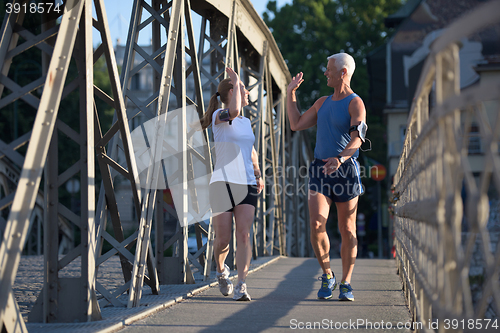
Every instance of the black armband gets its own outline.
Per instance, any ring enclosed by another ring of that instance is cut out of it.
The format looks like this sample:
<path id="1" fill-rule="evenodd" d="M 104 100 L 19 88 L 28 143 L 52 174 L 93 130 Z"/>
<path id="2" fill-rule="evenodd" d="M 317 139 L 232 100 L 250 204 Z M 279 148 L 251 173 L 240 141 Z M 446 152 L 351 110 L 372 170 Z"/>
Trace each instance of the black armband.
<path id="1" fill-rule="evenodd" d="M 365 142 L 366 134 L 368 126 L 367 125 L 365 122 L 361 121 L 359 125 L 354 125 L 349 128 L 349 134 L 354 131 L 358 131 L 358 134 L 362 141 L 363 142 Z"/>
<path id="2" fill-rule="evenodd" d="M 222 109 L 219 113 L 219 119 L 222 121 L 227 122 L 229 121 L 230 126 L 232 122 L 230 118 L 229 109 Z"/>
<path id="3" fill-rule="evenodd" d="M 354 125 L 349 128 L 349 134 L 354 131 L 358 131 L 358 135 L 363 143 L 365 142 L 365 140 L 369 142 L 370 146 L 369 148 L 365 150 L 361 147 L 358 148 L 364 152 L 372 150 L 371 149 L 371 141 L 367 138 L 366 137 L 367 128 L 368 128 L 367 124 L 363 121 L 361 121 L 359 125 Z"/>

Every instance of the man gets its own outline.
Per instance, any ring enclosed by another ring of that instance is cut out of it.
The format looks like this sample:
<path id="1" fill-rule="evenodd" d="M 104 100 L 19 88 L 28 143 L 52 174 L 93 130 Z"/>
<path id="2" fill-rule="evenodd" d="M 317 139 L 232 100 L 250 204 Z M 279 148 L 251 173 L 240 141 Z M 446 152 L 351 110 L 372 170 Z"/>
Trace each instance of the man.
<path id="1" fill-rule="evenodd" d="M 314 155 L 315 159 L 309 169 L 309 206 L 311 233 L 311 243 L 323 272 L 321 279 L 322 284 L 318 294 L 319 299 L 332 299 L 332 292 L 336 287 L 336 278 L 330 267 L 329 249 L 331 245 L 325 228 L 331 204 L 335 202 L 341 239 L 342 278 L 339 288 L 339 300 L 354 301 L 350 283 L 357 253 L 356 216 L 358 197 L 363 191 L 361 183 L 357 158 L 359 154 L 358 149 L 362 143 L 360 135 L 364 138 L 364 133 L 358 132 L 358 126 L 366 122 L 366 112 L 363 101 L 349 86 L 355 67 L 354 59 L 346 53 L 339 53 L 328 57 L 327 69 L 324 74 L 327 78 L 327 85 L 334 89 L 334 94 L 320 98 L 305 113 L 300 114 L 296 104 L 296 91 L 303 81 L 303 73 L 298 73 L 292 80 L 287 89 L 287 111 L 292 131 L 304 130 L 317 124 L 316 145 Z"/>

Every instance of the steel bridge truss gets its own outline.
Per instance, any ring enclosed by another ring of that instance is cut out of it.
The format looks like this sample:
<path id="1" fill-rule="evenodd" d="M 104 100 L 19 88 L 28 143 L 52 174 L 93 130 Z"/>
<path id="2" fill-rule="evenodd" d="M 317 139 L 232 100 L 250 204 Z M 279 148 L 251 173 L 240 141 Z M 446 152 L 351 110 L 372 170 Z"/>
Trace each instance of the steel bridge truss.
<path id="1" fill-rule="evenodd" d="M 0 141 L 0 159 L 6 159 L 4 165 L 15 164 L 20 170 L 15 193 L 7 193 L 6 180 L 2 178 L 5 196 L 0 201 L 0 209 L 9 209 L 0 255 L 0 324 L 9 332 L 25 332 L 26 328 L 12 293 L 12 287 L 28 232 L 37 196 L 43 192 L 44 277 L 43 289 L 28 319 L 37 322 L 91 321 L 101 319 L 101 306 L 139 306 L 144 284 L 158 295 L 161 283 L 193 283 L 196 278 L 209 279 L 212 268 L 214 234 L 209 220 L 202 220 L 210 208 L 198 200 L 196 190 L 186 185 L 197 177 L 196 162 L 208 175 L 212 169 L 210 145 L 198 150 L 193 143 L 195 131 L 190 129 L 186 110 L 193 108 L 199 117 L 205 112 L 204 97 L 214 94 L 227 66 L 237 70 L 250 92 L 250 103 L 243 112 L 251 119 L 265 182 L 265 188 L 259 202 L 252 234 L 254 257 L 265 255 L 308 255 L 308 228 L 306 214 L 307 191 L 297 191 L 306 185 L 296 173 L 286 172 L 285 166 L 293 166 L 297 170 L 311 159 L 303 137 L 286 129 L 285 94 L 290 75 L 270 32 L 247 0 L 224 1 L 154 0 L 150 3 L 140 0 L 134 1 L 121 74 L 116 62 L 103 0 L 66 0 L 60 14 L 43 14 L 39 34 L 24 28 L 25 14 L 6 14 L 0 33 L 0 108 L 20 100 L 37 112 L 32 130 L 9 142 Z M 156 120 L 159 127 L 174 119 L 172 130 L 178 139 L 175 145 L 167 142 L 161 130 L 154 132 L 147 144 L 152 160 L 144 185 L 135 155 L 142 153 L 132 140 L 130 124 L 135 119 Z M 42 72 L 39 78 L 22 87 L 10 78 L 12 61 L 35 48 L 41 53 Z M 135 232 L 126 239 L 117 203 L 116 178 L 125 179 L 137 217 Z M 174 209 L 163 201 L 163 191 L 155 186 L 165 171 L 165 163 L 154 163 L 165 151 L 176 157 L 174 165 L 170 164 L 168 183 L 181 184 L 182 194 Z M 96 278 L 98 269 L 114 256 L 119 256 L 124 283 L 110 290 Z M 60 219 L 70 222 L 80 235 L 79 244 L 64 255 L 58 252 Z M 149 68 L 154 72 L 153 89 L 148 97 L 138 96 L 131 87 L 132 76 Z M 80 182 L 80 213 L 68 207 L 60 200 L 63 186 L 76 177 Z M 94 84 L 94 65 L 102 56 L 106 64 L 112 95 Z M 65 115 L 76 110 L 60 108 L 63 102 L 76 94 L 79 98 L 79 124 L 67 123 Z M 73 155 L 74 164 L 65 170 L 58 170 L 62 142 L 71 142 Z M 110 128 L 103 128 L 103 111 L 98 109 L 97 98 L 116 111 Z M 164 229 L 165 213 L 177 217 L 176 233 L 166 240 Z M 191 223 L 195 228 L 198 251 L 192 255 L 187 248 L 188 227 Z M 139 34 L 145 29 L 152 29 L 151 52 L 138 44 Z M 70 264 L 80 266 L 81 277 L 63 277 L 61 273 Z M 197 49 L 193 15 L 202 17 Z M 99 32 L 101 43 L 94 49 L 92 37 L 93 28 Z M 102 179 L 96 201 L 96 181 Z M 187 83 L 193 83 L 192 96 L 187 90 Z M 210 133 L 203 132 L 206 142 L 211 142 Z M 235 256 L 231 254 L 229 260 L 233 269 Z M 22 5 L 26 0 L 14 0 Z M 172 256 L 164 256 L 171 249 Z M 209 240 L 203 244 L 203 235 Z"/>

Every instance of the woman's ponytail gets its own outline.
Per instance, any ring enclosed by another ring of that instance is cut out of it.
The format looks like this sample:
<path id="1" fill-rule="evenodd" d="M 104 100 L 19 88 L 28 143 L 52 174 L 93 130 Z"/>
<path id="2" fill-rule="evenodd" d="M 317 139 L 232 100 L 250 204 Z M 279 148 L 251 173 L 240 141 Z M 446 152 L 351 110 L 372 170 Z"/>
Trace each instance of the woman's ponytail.
<path id="1" fill-rule="evenodd" d="M 220 94 L 217 91 L 217 93 L 213 95 L 210 99 L 208 107 L 205 113 L 201 119 L 200 118 L 200 122 L 202 130 L 204 130 L 210 126 L 212 122 L 212 118 L 213 114 L 219 107 L 218 96 L 216 95 Z"/>
<path id="2" fill-rule="evenodd" d="M 226 104 L 228 102 L 227 99 L 229 92 L 229 90 L 233 88 L 230 78 L 226 78 L 220 82 L 218 86 L 218 90 L 210 99 L 208 107 L 205 113 L 200 120 L 200 124 L 203 131 L 212 124 L 212 120 L 213 114 L 219 107 L 219 102 L 218 97 L 220 96 L 221 102 Z"/>

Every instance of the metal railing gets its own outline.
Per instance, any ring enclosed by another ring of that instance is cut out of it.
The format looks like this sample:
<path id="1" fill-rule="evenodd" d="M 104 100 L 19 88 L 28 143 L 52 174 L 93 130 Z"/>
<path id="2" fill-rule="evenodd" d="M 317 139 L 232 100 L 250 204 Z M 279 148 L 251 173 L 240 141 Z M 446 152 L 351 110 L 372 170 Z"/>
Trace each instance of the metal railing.
<path id="1" fill-rule="evenodd" d="M 403 284 L 404 293 L 414 321 L 420 323 L 417 330 L 422 332 L 469 331 L 481 328 L 485 330 L 489 319 L 497 319 L 500 308 L 500 249 L 498 245 L 499 227 L 500 162 L 498 148 L 500 129 L 500 76 L 491 77 L 471 87 L 460 91 L 459 56 L 459 46 L 460 40 L 500 22 L 500 1 L 490 1 L 452 24 L 446 30 L 433 44 L 423 69 L 408 121 L 407 133 L 398 168 L 394 180 L 394 222 L 397 265 Z M 477 129 L 479 127 L 484 156 L 469 156 L 469 133 Z"/>

